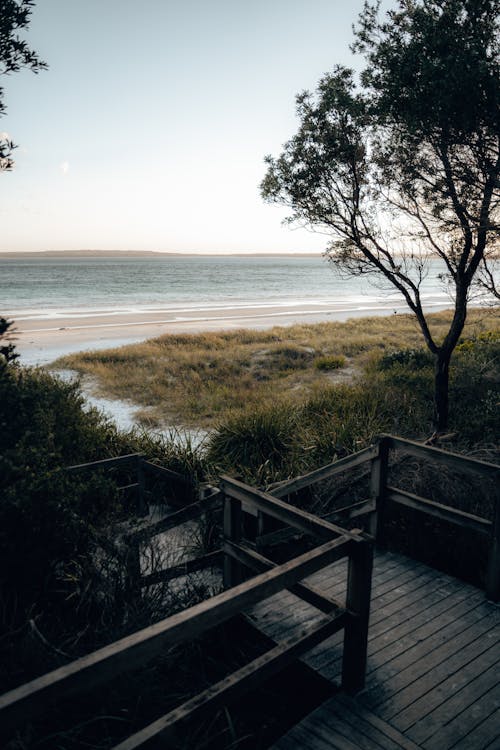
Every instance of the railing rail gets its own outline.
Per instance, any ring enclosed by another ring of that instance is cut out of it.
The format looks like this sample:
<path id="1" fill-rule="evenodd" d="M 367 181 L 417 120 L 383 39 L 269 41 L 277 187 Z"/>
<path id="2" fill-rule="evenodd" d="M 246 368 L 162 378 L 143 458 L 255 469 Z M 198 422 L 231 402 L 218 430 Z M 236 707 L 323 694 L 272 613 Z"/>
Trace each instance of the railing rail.
<path id="1" fill-rule="evenodd" d="M 110 680 L 121 674 L 149 663 L 165 648 L 193 639 L 207 630 L 228 620 L 247 608 L 285 588 L 289 588 L 339 557 L 340 552 L 350 556 L 353 545 L 357 547 L 352 534 L 344 534 L 317 547 L 288 562 L 266 571 L 241 584 L 173 616 L 137 632 L 9 692 L 0 697 L 0 720 L 6 729 L 21 722 L 25 723 L 43 713 L 52 702 L 65 698 L 78 695 Z M 325 632 L 324 638 L 342 626 L 346 615 L 343 611 L 333 613 L 332 618 L 337 618 Z"/>
<path id="2" fill-rule="evenodd" d="M 279 497 L 287 496 L 363 464 L 370 465 L 370 499 L 357 502 L 336 510 L 323 517 L 325 521 L 335 522 L 367 515 L 369 532 L 376 539 L 379 535 L 380 525 L 383 521 L 385 507 L 388 502 L 411 508 L 436 518 L 481 534 L 487 538 L 489 545 L 489 559 L 485 582 L 485 590 L 488 598 L 494 601 L 500 601 L 500 484 L 497 480 L 492 520 L 409 492 L 403 488 L 388 485 L 388 472 L 391 462 L 391 451 L 400 451 L 417 458 L 433 462 L 448 469 L 493 480 L 500 478 L 500 466 L 495 464 L 390 435 L 381 435 L 376 444 L 345 458 L 302 476 L 276 485 L 271 489 L 270 494 Z M 263 534 L 256 540 L 262 545 L 285 540 L 297 531 L 293 528 Z"/>
<path id="3" fill-rule="evenodd" d="M 154 736 L 167 734 L 177 722 L 197 712 L 200 707 L 231 699 L 278 671 L 309 649 L 340 629 L 344 629 L 344 657 L 343 682 L 345 689 L 354 692 L 364 686 L 373 549 L 372 540 L 358 530 L 349 531 L 290 506 L 279 499 L 226 477 L 222 481 L 225 512 L 225 559 L 240 566 L 244 565 L 258 573 L 246 581 L 235 580 L 234 568 L 226 565 L 226 585 L 231 574 L 233 584 L 223 592 L 184 611 L 96 651 L 16 689 L 0 697 L 0 720 L 5 727 L 28 721 L 44 713 L 52 702 L 86 692 L 129 670 L 138 668 L 152 661 L 163 649 L 189 640 L 243 612 L 247 608 L 285 589 L 291 590 L 322 611 L 323 621 L 297 636 L 278 644 L 267 653 L 195 698 L 184 704 L 118 745 L 121 750 L 137 748 Z M 241 533 L 242 501 L 320 539 L 322 543 L 285 563 L 278 565 L 246 547 Z M 346 608 L 301 580 L 334 561 L 347 556 L 349 561 L 347 603 Z M 147 533 L 162 533 L 166 526 L 155 524 Z M 204 507 L 214 502 L 214 493 L 200 503 Z M 134 541 L 139 542 L 145 538 L 142 530 Z M 176 514 L 177 521 L 187 516 Z"/>
<path id="4" fill-rule="evenodd" d="M 349 539 L 351 545 L 347 548 L 348 564 L 348 574 L 344 631 L 342 685 L 348 692 L 356 692 L 364 687 L 367 653 L 368 628 L 373 560 L 373 540 L 358 529 L 350 531 L 288 504 L 270 494 L 248 486 L 227 476 L 222 476 L 220 485 L 225 497 L 224 504 L 224 583 L 227 589 L 241 583 L 244 567 L 252 569 L 274 564 L 246 547 L 243 540 L 243 513 L 251 511 L 264 513 L 305 533 L 326 540 Z M 304 584 L 297 584 L 292 589 L 295 594 L 322 610 L 333 608 L 342 609 L 338 603 L 325 597 L 321 593 Z"/>

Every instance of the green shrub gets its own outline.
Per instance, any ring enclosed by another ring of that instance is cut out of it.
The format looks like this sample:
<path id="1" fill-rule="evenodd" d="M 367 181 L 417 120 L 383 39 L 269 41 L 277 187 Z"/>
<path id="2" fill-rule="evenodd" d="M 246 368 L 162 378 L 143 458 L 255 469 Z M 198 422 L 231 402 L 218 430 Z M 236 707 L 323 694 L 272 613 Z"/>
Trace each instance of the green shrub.
<path id="1" fill-rule="evenodd" d="M 241 410 L 222 422 L 207 439 L 206 459 L 214 472 L 225 471 L 241 474 L 252 484 L 265 484 L 290 476 L 292 471 L 296 471 L 300 454 L 307 450 L 300 440 L 303 434 L 298 423 L 296 410 L 289 403 L 283 402 L 270 407 L 263 407 L 257 410 L 251 409 Z"/>
<path id="2" fill-rule="evenodd" d="M 382 371 L 389 370 L 398 365 L 419 370 L 433 366 L 434 360 L 433 356 L 430 351 L 423 349 L 412 349 L 401 349 L 386 353 L 378 360 L 378 368 Z"/>
<path id="3" fill-rule="evenodd" d="M 140 608 L 132 606 L 124 575 L 124 552 L 116 542 L 119 529 L 117 525 L 130 516 L 127 495 L 118 494 L 117 487 L 135 482 L 135 467 L 116 468 L 108 475 L 93 471 L 66 472 L 65 466 L 139 452 L 168 467 L 198 479 L 203 479 L 203 464 L 196 447 L 188 440 L 175 442 L 136 432 L 122 433 L 96 409 L 87 409 L 77 384 L 64 382 L 40 369 L 22 368 L 8 362 L 0 371 L 0 658 L 5 669 L 0 677 L 0 692 L 17 682 L 54 667 L 54 652 L 41 640 L 30 638 L 31 628 L 37 628 L 55 644 L 64 643 L 64 651 L 75 656 L 152 621 L 159 612 L 163 617 L 170 604 L 161 588 L 142 599 Z M 165 499 L 165 483 L 155 482 L 148 487 L 156 498 Z M 192 502 L 195 489 L 188 487 L 179 502 Z"/>
<path id="4" fill-rule="evenodd" d="M 321 371 L 329 371 L 343 368 L 346 363 L 346 358 L 341 355 L 330 355 L 319 357 L 314 360 L 314 364 L 315 368 Z"/>

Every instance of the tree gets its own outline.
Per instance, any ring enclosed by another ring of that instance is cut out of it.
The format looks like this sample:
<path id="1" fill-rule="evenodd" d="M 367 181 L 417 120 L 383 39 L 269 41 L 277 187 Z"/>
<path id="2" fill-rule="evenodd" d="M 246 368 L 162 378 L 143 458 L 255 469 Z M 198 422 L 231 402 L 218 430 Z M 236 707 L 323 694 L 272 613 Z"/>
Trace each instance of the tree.
<path id="1" fill-rule="evenodd" d="M 12 330 L 13 322 L 1 317 L 0 318 L 0 374 L 6 365 L 16 360 L 19 356 L 15 351 L 15 346 L 12 342 L 11 336 L 12 336 Z"/>
<path id="2" fill-rule="evenodd" d="M 330 261 L 342 272 L 357 275 L 370 274 L 397 288 L 416 317 L 426 343 L 435 358 L 435 428 L 438 433 L 447 428 L 449 368 L 451 356 L 464 327 L 471 288 L 479 268 L 488 277 L 489 259 L 498 250 L 500 143 L 499 20 L 500 0 L 400 0 L 383 21 L 379 17 L 379 4 L 365 3 L 355 34 L 352 50 L 363 55 L 366 66 L 357 81 L 352 70 L 339 66 L 320 80 L 315 95 L 305 91 L 296 98 L 300 125 L 295 136 L 285 144 L 279 158 L 266 157 L 268 169 L 260 188 L 264 199 L 293 209 L 288 221 L 328 232 L 331 238 L 326 253 Z M 431 258 L 438 258 L 455 302 L 449 331 L 441 342 L 433 336 L 422 304 L 421 289 Z"/>
<path id="3" fill-rule="evenodd" d="M 33 0 L 0 0 L 0 74 L 4 75 L 12 72 L 16 72 L 25 67 L 29 68 L 35 73 L 47 67 L 46 63 L 42 61 L 34 51 L 30 49 L 26 41 L 22 40 L 17 32 L 28 27 L 32 10 L 34 4 Z M 0 170 L 9 170 L 13 167 L 12 152 L 15 146 L 7 135 L 3 134 L 0 138 Z M 0 86 L 0 116 L 4 114 L 6 109 L 3 99 L 4 91 Z"/>

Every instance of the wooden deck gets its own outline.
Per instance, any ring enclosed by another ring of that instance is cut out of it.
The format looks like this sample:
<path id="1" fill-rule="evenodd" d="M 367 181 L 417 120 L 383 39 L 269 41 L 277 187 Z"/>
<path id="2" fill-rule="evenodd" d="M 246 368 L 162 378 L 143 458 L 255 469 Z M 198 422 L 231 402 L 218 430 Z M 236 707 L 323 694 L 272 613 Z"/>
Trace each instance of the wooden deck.
<path id="1" fill-rule="evenodd" d="M 353 699 L 339 693 L 303 720 L 274 746 L 276 750 L 326 750 L 331 747 L 340 750 L 391 750 L 395 748 L 435 750 L 499 750 L 500 743 L 500 606 L 486 600 L 484 592 L 412 560 L 390 553 L 377 552 L 373 577 L 366 688 Z M 251 616 L 258 626 L 277 641 L 300 630 L 305 623 L 320 622 L 324 615 L 288 592 L 283 592 L 254 607 Z M 302 658 L 329 680 L 338 683 L 341 669 L 342 636 L 339 632 Z M 342 602 L 345 592 L 345 561 L 340 561 L 310 577 L 307 582 Z"/>
<path id="2" fill-rule="evenodd" d="M 382 436 L 375 444 L 321 468 L 282 483 L 267 493 L 223 475 L 218 489 L 209 487 L 203 497 L 157 522 L 125 532 L 121 539 L 126 549 L 125 590 L 129 601 L 137 605 L 143 589 L 207 568 L 223 558 L 225 591 L 0 695 L 0 724 L 9 735 L 41 716 L 62 700 L 76 701 L 91 690 L 154 661 L 167 648 L 190 640 L 243 613 L 277 642 L 269 650 L 115 745 L 114 750 L 132 750 L 162 739 L 168 746 L 178 726 L 194 720 L 199 712 L 232 704 L 300 657 L 333 684 L 357 698 L 332 690 L 334 696 L 277 742 L 275 750 L 419 750 L 500 750 L 500 607 L 491 602 L 500 602 L 500 494 L 492 495 L 493 505 L 487 518 L 451 506 L 446 497 L 424 498 L 409 492 L 389 469 L 406 455 L 417 459 L 422 464 L 486 480 L 498 494 L 500 466 L 391 436 Z M 373 552 L 387 504 L 396 504 L 478 534 L 488 556 L 484 593 L 412 560 L 394 554 L 377 552 L 372 576 Z M 222 505 L 223 544 L 221 550 L 143 576 L 140 547 L 149 540 Z M 289 496 L 363 465 L 369 480 L 369 497 L 319 518 L 290 503 Z M 99 469 L 133 462 L 138 481 L 121 489 L 136 488 L 138 514 L 147 511 L 144 479 L 151 474 L 169 482 L 185 483 L 184 479 L 135 455 L 98 462 Z M 316 540 L 314 547 L 278 565 L 262 553 L 275 543 L 305 534 Z M 348 522 L 363 517 L 365 533 Z M 265 533 L 269 517 L 281 527 Z M 94 464 L 69 468 L 77 472 Z M 388 485 L 388 477 L 399 485 Z M 248 569 L 254 574 L 245 581 Z M 302 686 L 289 686 L 299 692 Z"/>

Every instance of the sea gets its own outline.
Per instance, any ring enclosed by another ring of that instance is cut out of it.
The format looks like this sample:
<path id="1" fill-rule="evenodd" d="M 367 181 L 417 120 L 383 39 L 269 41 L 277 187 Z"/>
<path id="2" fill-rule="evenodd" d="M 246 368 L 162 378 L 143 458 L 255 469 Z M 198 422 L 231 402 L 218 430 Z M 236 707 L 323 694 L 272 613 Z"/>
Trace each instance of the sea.
<path id="1" fill-rule="evenodd" d="M 121 318 L 178 323 L 195 320 L 200 330 L 209 322 L 224 325 L 225 317 L 233 320 L 241 315 L 241 326 L 247 325 L 246 316 L 251 310 L 252 328 L 261 310 L 263 324 L 329 319 L 340 320 L 358 316 L 383 315 L 408 311 L 403 299 L 394 289 L 379 283 L 374 285 L 366 278 L 341 278 L 323 256 L 241 256 L 105 255 L 95 256 L 73 254 L 53 258 L 49 255 L 0 257 L 0 316 L 14 321 L 16 330 L 30 334 L 36 344 L 38 331 L 59 331 L 64 320 L 64 330 L 83 328 L 91 337 L 85 346 L 70 340 L 50 348 L 36 346 L 26 349 L 21 342 L 15 342 L 23 363 L 48 365 L 60 355 L 85 348 L 105 348 L 139 340 L 143 337 L 140 325 L 129 340 L 113 341 L 116 326 L 128 326 Z M 136 425 L 135 414 L 137 407 L 129 402 L 104 398 L 88 378 L 81 384 L 88 404 L 99 408 L 114 420 L 121 429 L 128 429 Z M 450 307 L 451 300 L 438 276 L 443 269 L 433 260 L 422 286 L 423 305 L 429 311 Z M 204 433 L 193 431 L 188 438 L 196 443 L 204 439 Z M 163 433 L 174 439 L 183 439 L 179 432 L 167 428 Z M 58 377 L 73 379 L 74 372 L 57 370 Z"/>
<path id="2" fill-rule="evenodd" d="M 153 319 L 169 316 L 174 322 L 192 318 L 194 312 L 201 321 L 208 310 L 223 317 L 225 311 L 263 308 L 279 316 L 280 309 L 300 308 L 309 305 L 324 306 L 335 313 L 372 314 L 404 309 L 404 301 L 399 293 L 385 284 L 373 285 L 368 277 L 342 278 L 322 256 L 180 256 L 142 255 L 121 257 L 104 255 L 97 257 L 76 256 L 54 257 L 0 257 L 0 315 L 14 320 L 19 330 L 27 330 L 35 320 L 39 329 L 44 322 L 48 330 L 56 319 L 67 318 L 77 326 L 78 319 L 92 315 L 96 326 L 112 322 L 113 317 L 125 314 L 147 313 Z M 423 305 L 430 310 L 450 306 L 450 298 L 438 277 L 443 269 L 433 260 L 422 288 Z"/>

